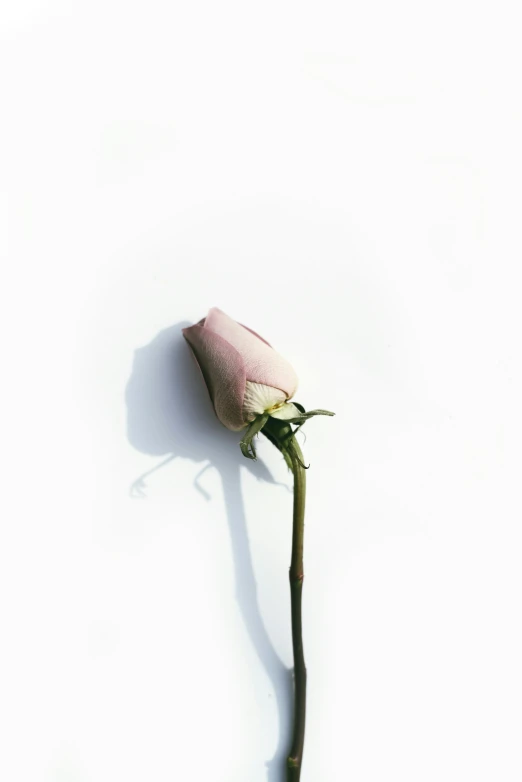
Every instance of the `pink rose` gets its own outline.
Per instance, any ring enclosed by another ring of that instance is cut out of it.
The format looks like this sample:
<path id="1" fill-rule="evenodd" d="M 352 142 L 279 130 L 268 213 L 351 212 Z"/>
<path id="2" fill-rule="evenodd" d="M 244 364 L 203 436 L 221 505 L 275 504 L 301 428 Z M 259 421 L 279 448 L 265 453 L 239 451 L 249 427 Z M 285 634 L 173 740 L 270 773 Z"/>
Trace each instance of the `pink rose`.
<path id="1" fill-rule="evenodd" d="M 206 317 L 193 326 L 183 329 L 183 333 L 193 352 L 200 367 L 218 418 L 228 428 L 235 431 L 243 429 L 259 415 L 266 415 L 285 420 L 293 419 L 301 414 L 300 410 L 288 401 L 295 393 L 298 382 L 296 375 L 290 364 L 271 347 L 269 343 L 250 329 L 238 323 L 217 308 L 212 308 Z"/>

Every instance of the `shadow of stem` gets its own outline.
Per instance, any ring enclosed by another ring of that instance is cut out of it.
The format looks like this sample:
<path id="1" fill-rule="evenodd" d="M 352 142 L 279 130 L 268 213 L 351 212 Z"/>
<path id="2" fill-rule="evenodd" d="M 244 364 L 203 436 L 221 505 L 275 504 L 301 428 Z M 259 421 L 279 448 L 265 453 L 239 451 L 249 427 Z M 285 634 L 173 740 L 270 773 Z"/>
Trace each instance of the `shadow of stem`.
<path id="1" fill-rule="evenodd" d="M 293 671 L 285 666 L 275 651 L 263 622 L 258 600 L 257 588 L 247 531 L 245 514 L 240 484 L 240 472 L 233 465 L 221 470 L 221 476 L 223 487 L 235 569 L 235 583 L 236 597 L 246 629 L 260 661 L 271 681 L 274 690 L 279 723 L 279 733 L 278 744 L 272 759 L 267 762 L 267 779 L 271 782 L 286 782 L 285 763 L 290 744 L 290 717 L 293 699 Z"/>
<path id="2" fill-rule="evenodd" d="M 195 489 L 208 501 L 212 498 L 198 481 L 205 471 L 213 466 L 221 476 L 235 572 L 235 595 L 247 633 L 274 691 L 279 725 L 279 737 L 274 755 L 266 764 L 267 782 L 286 782 L 286 757 L 289 751 L 293 694 L 293 672 L 283 664 L 272 644 L 263 621 L 259 605 L 256 582 L 247 530 L 245 511 L 241 488 L 241 469 L 248 469 L 260 480 L 276 483 L 264 463 L 244 459 L 239 450 L 237 435 L 224 429 L 215 417 L 201 376 L 181 335 L 181 329 L 187 323 L 180 323 L 162 331 L 147 345 L 136 350 L 131 374 L 126 388 L 127 420 L 127 433 L 130 444 L 141 452 L 164 457 L 160 463 L 137 478 L 130 487 L 131 497 L 145 498 L 146 479 L 179 457 L 192 459 L 196 463 L 204 463 L 194 480 Z"/>

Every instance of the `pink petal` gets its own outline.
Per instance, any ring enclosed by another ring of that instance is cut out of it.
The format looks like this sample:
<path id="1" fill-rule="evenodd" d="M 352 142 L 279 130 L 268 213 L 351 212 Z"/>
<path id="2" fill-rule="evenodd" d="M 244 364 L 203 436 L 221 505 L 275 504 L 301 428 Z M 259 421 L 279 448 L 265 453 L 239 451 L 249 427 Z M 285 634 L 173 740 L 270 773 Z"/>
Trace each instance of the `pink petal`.
<path id="1" fill-rule="evenodd" d="M 256 332 L 243 324 L 238 324 L 240 325 L 245 329 L 255 336 L 260 340 L 270 347 L 272 347 L 269 342 L 268 342 Z"/>
<path id="2" fill-rule="evenodd" d="M 241 356 L 243 360 L 246 374 L 246 380 L 274 387 L 281 390 L 289 397 L 294 395 L 298 383 L 297 376 L 288 361 L 281 356 L 262 338 L 254 332 L 238 323 L 217 308 L 211 308 L 205 320 L 204 327 L 205 331 L 210 331 L 226 340 Z"/>
<path id="3" fill-rule="evenodd" d="M 183 329 L 184 336 L 190 345 L 203 374 L 208 389 L 218 418 L 228 428 L 235 431 L 243 429 L 246 425 L 243 419 L 243 401 L 245 392 L 246 378 L 244 362 L 239 352 L 220 335 L 200 325 L 195 325 L 188 328 Z"/>

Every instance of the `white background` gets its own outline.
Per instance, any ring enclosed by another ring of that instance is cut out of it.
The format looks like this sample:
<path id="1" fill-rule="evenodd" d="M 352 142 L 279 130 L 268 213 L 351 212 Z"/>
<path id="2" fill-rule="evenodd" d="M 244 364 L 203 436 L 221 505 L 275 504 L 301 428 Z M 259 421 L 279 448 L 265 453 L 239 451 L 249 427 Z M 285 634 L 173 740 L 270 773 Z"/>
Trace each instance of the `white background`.
<path id="1" fill-rule="evenodd" d="M 1 691 L 2 779 L 11 782 L 280 782 L 291 729 L 291 654 L 288 580 L 292 484 L 278 453 L 265 441 L 254 466 L 240 456 L 237 435 L 219 426 L 179 329 L 217 306 L 258 331 L 292 362 L 300 378 L 299 402 L 336 411 L 336 419 L 315 419 L 305 426 L 309 489 L 305 550 L 304 626 L 309 685 L 307 737 L 302 782 L 460 782 L 464 780 L 519 781 L 522 776 L 521 510 L 522 384 L 520 353 L 522 124 L 520 23 L 516 3 L 427 2 L 166 2 L 12 0 L 2 5 L 0 41 L 1 114 L 2 394 Z"/>

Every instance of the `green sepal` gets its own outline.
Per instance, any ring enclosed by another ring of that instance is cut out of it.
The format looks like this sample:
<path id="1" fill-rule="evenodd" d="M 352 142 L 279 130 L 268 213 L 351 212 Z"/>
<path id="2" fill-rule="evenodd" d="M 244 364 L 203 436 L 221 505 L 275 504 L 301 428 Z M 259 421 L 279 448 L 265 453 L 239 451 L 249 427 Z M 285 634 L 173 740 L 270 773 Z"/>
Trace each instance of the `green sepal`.
<path id="1" fill-rule="evenodd" d="M 288 450 L 288 446 L 293 436 L 293 432 L 292 428 L 287 421 L 276 419 L 269 417 L 268 421 L 262 431 L 262 432 L 270 441 L 282 454 L 289 469 L 292 470 L 293 468 L 291 456 Z"/>
<path id="2" fill-rule="evenodd" d="M 334 416 L 335 413 L 326 410 L 318 409 L 311 411 L 307 412 L 303 412 L 300 416 L 288 419 L 284 422 L 291 424 L 292 423 L 304 424 L 309 418 L 319 415 Z M 295 402 L 294 406 L 298 406 Z"/>
<path id="3" fill-rule="evenodd" d="M 244 456 L 251 459 L 256 459 L 256 453 L 253 442 L 255 435 L 262 432 L 282 454 L 289 469 L 293 471 L 293 458 L 296 458 L 298 462 L 304 469 L 308 469 L 297 455 L 293 447 L 293 443 L 295 435 L 308 419 L 318 415 L 334 416 L 335 413 L 321 409 L 314 410 L 307 412 L 300 403 L 292 402 L 302 414 L 290 419 L 279 419 L 266 414 L 257 417 L 250 425 L 246 431 L 240 445 L 241 450 Z M 296 429 L 292 428 L 291 424 L 296 424 Z"/>
<path id="4" fill-rule="evenodd" d="M 290 471 L 292 471 L 293 467 L 292 460 L 287 448 L 280 448 L 281 452 L 285 460 L 287 466 Z"/>
<path id="5" fill-rule="evenodd" d="M 256 417 L 256 418 L 248 427 L 240 443 L 240 448 L 243 455 L 247 458 L 256 460 L 257 456 L 253 441 L 255 436 L 261 431 L 267 422 L 269 417 L 267 414 Z"/>

